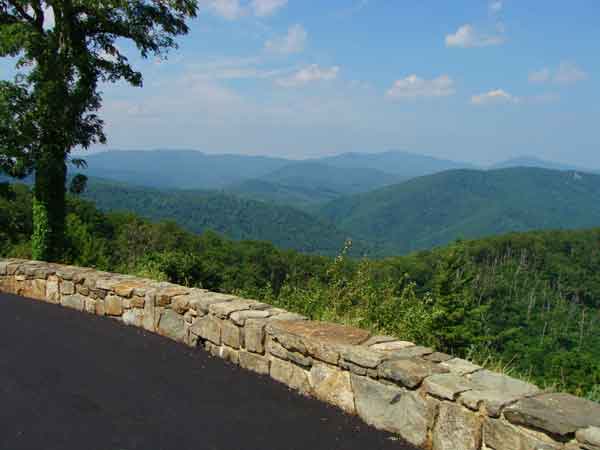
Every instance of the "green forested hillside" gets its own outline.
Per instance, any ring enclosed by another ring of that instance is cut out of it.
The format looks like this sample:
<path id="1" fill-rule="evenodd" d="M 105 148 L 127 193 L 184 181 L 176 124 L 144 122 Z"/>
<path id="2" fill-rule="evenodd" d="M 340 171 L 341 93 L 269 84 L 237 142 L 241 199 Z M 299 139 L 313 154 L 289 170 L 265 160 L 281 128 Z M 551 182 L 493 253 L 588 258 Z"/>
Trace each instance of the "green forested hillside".
<path id="1" fill-rule="evenodd" d="M 296 162 L 256 179 L 250 180 L 231 186 L 227 190 L 240 195 L 260 200 L 302 207 L 323 203 L 344 196 L 364 192 L 401 181 L 402 177 L 386 173 L 379 170 L 366 168 L 340 168 L 323 164 L 318 162 Z"/>
<path id="2" fill-rule="evenodd" d="M 209 230 L 215 231 L 235 240 L 260 240 L 269 241 L 280 247 L 298 250 L 303 252 L 334 255 L 349 237 L 332 225 L 299 210 L 290 207 L 272 205 L 262 202 L 245 199 L 229 194 L 215 191 L 186 191 L 180 190 L 166 191 L 128 185 L 96 179 L 91 179 L 84 197 L 93 201 L 103 211 L 130 211 L 153 220 L 172 220 L 188 230 L 199 233 Z M 367 252 L 367 246 L 358 242 L 355 251 L 357 255 Z"/>
<path id="3" fill-rule="evenodd" d="M 320 209 L 321 216 L 353 235 L 361 238 L 382 241 L 388 254 L 398 254 L 445 244 L 459 238 L 474 238 L 516 231 L 539 229 L 583 228 L 600 225 L 600 176 L 578 172 L 565 172 L 534 168 L 514 168 L 490 171 L 456 170 L 410 180 L 406 182 L 367 193 L 332 201 Z"/>
<path id="4" fill-rule="evenodd" d="M 64 262 L 106 270 L 136 274 L 256 298 L 320 319 L 343 322 L 425 344 L 472 359 L 489 367 L 529 379 L 543 386 L 554 386 L 600 402 L 600 230 L 529 232 L 472 241 L 457 242 L 442 248 L 377 261 L 347 259 L 345 251 L 335 258 L 312 256 L 278 249 L 271 244 L 257 241 L 230 241 L 210 232 L 199 235 L 187 232 L 172 222 L 151 223 L 130 213 L 101 213 L 89 202 L 70 197 L 67 221 L 67 251 Z M 31 194 L 25 186 L 0 189 L 0 255 L 30 257 L 31 215 Z"/>

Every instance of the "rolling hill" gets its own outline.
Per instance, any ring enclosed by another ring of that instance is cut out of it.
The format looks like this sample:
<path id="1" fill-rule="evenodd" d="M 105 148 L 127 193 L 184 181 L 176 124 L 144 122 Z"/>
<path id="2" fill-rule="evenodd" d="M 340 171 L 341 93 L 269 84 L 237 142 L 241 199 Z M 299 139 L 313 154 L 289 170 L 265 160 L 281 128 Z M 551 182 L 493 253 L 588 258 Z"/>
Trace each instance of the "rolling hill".
<path id="1" fill-rule="evenodd" d="M 414 179 L 367 193 L 336 200 L 318 209 L 320 216 L 332 222 L 345 231 L 364 240 L 379 242 L 390 255 L 439 246 L 459 238 L 474 238 L 516 231 L 539 229 L 568 229 L 600 226 L 600 176 L 575 172 L 557 171 L 535 168 L 513 168 L 489 171 L 467 170 L 454 170 Z"/>
<path id="2" fill-rule="evenodd" d="M 211 155 L 191 150 L 168 150 L 134 151 L 115 150 L 85 156 L 89 168 L 81 171 L 87 175 L 124 182 L 147 187 L 177 189 L 218 189 L 247 179 L 260 177 L 289 164 L 290 160 L 268 157 L 226 154 L 218 155 Z"/>
<path id="3" fill-rule="evenodd" d="M 248 180 L 229 187 L 228 191 L 254 199 L 303 207 L 326 202 L 345 195 L 350 195 L 365 192 L 401 181 L 402 177 L 384 172 L 376 169 L 364 168 L 340 168 L 316 162 L 298 162 L 285 166 L 258 179 Z"/>
<path id="4" fill-rule="evenodd" d="M 230 238 L 238 240 L 260 240 L 269 241 L 280 247 L 310 253 L 329 255 L 338 254 L 348 235 L 325 221 L 291 207 L 271 205 L 262 202 L 240 198 L 227 193 L 210 191 L 158 190 L 91 178 L 83 198 L 94 201 L 98 208 L 105 211 L 130 211 L 153 220 L 171 220 L 190 231 L 198 233 L 208 230 L 216 231 Z M 369 251 L 368 245 L 357 241 L 353 251 L 357 256 Z"/>

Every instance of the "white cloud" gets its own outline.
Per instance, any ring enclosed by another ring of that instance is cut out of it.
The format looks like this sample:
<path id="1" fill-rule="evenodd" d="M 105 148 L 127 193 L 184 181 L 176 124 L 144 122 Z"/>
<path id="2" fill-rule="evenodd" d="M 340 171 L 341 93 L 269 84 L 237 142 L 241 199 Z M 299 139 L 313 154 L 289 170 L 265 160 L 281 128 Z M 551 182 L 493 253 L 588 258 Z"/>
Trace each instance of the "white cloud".
<path id="1" fill-rule="evenodd" d="M 543 68 L 539 70 L 531 72 L 530 73 L 528 77 L 529 82 L 534 83 L 543 83 L 549 81 L 551 78 L 551 72 L 549 68 Z"/>
<path id="2" fill-rule="evenodd" d="M 274 14 L 280 9 L 286 6 L 288 0 L 253 0 L 249 3 L 245 3 L 241 0 L 200 0 L 200 6 L 209 10 L 214 14 L 227 20 L 235 20 L 245 16 L 266 17 Z"/>
<path id="3" fill-rule="evenodd" d="M 500 0 L 491 0 L 488 6 L 490 14 L 494 15 L 499 13 L 502 10 L 503 6 L 503 2 Z"/>
<path id="4" fill-rule="evenodd" d="M 493 46 L 502 44 L 505 40 L 504 36 L 500 35 L 483 35 L 478 33 L 473 26 L 469 24 L 465 24 L 458 28 L 458 29 L 455 33 L 446 35 L 445 42 L 447 47 L 460 47 L 464 48 L 481 47 Z M 497 31 L 503 32 L 503 27 Z"/>
<path id="5" fill-rule="evenodd" d="M 244 14 L 244 9 L 238 0 L 209 0 L 207 6 L 210 9 L 217 15 L 228 20 L 234 20 L 240 17 Z"/>
<path id="6" fill-rule="evenodd" d="M 336 79 L 340 70 L 339 66 L 335 66 L 328 68 L 322 68 L 315 64 L 304 68 L 285 78 L 281 78 L 277 80 L 277 84 L 283 87 L 296 87 L 308 84 L 308 83 L 320 81 L 330 81 Z"/>
<path id="7" fill-rule="evenodd" d="M 536 71 L 530 72 L 528 79 L 532 83 L 543 83 L 552 82 L 556 84 L 572 84 L 577 82 L 586 80 L 588 78 L 588 74 L 574 63 L 569 61 L 562 61 L 556 70 L 552 70 L 546 67 Z"/>
<path id="8" fill-rule="evenodd" d="M 577 66 L 574 62 L 564 61 L 560 63 L 558 68 L 553 78 L 553 81 L 560 84 L 571 84 L 580 81 L 586 80 L 588 77 L 587 73 Z"/>
<path id="9" fill-rule="evenodd" d="M 481 94 L 472 96 L 471 103 L 475 105 L 496 104 L 519 103 L 520 99 L 501 89 L 497 89 Z"/>
<path id="10" fill-rule="evenodd" d="M 278 10 L 286 6 L 288 0 L 253 0 L 251 4 L 252 9 L 255 15 L 259 17 L 263 17 L 272 15 Z"/>
<path id="11" fill-rule="evenodd" d="M 286 35 L 269 40 L 265 44 L 266 49 L 272 52 L 283 54 L 289 54 L 303 52 L 308 36 L 307 32 L 301 25 L 297 24 L 290 27 Z"/>
<path id="12" fill-rule="evenodd" d="M 395 81 L 392 87 L 387 91 L 386 96 L 392 99 L 412 99 L 420 97 L 441 97 L 453 95 L 455 92 L 453 80 L 449 76 L 445 74 L 430 80 L 423 79 L 414 74 L 405 78 Z"/>
<path id="13" fill-rule="evenodd" d="M 289 69 L 282 68 L 274 69 L 269 69 L 262 67 L 262 62 L 260 58 L 253 57 L 249 58 L 224 58 L 198 63 L 188 65 L 190 71 L 195 77 L 207 80 L 224 80 L 247 79 L 265 79 L 274 78 L 285 73 L 289 73 Z"/>

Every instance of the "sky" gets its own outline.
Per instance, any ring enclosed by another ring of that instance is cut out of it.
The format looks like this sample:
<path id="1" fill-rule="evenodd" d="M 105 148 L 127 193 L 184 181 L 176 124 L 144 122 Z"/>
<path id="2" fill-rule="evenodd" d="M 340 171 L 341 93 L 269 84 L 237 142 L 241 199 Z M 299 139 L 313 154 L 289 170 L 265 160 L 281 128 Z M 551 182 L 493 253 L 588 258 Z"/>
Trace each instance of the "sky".
<path id="1" fill-rule="evenodd" d="M 600 0 L 199 0 L 199 16 L 190 22 L 190 33 L 179 40 L 180 48 L 171 52 L 166 60 L 142 60 L 126 42 L 118 45 L 144 75 L 144 88 L 134 88 L 122 83 L 103 86 L 104 104 L 101 113 L 106 122 L 109 149 L 189 148 L 211 153 L 261 154 L 302 159 L 346 152 L 380 152 L 394 149 L 486 165 L 523 154 L 586 167 L 600 168 L 600 26 Z"/>

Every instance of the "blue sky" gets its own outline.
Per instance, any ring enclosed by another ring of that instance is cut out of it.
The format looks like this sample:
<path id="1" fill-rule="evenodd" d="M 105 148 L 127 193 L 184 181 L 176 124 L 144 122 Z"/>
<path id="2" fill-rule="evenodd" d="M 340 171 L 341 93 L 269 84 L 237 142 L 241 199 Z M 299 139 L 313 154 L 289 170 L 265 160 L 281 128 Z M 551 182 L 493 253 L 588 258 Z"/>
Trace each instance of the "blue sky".
<path id="1" fill-rule="evenodd" d="M 484 164 L 524 154 L 600 169 L 600 140 L 597 128 L 600 121 L 600 2 L 596 0 L 224 0 L 200 0 L 199 16 L 191 24 L 191 33 L 180 40 L 181 48 L 171 53 L 167 61 L 141 61 L 125 43 L 122 48 L 144 73 L 145 86 L 140 90 L 122 84 L 104 87 L 105 99 L 103 111 L 109 142 L 107 148 L 190 148 L 217 153 L 263 154 L 301 158 L 351 151 L 374 152 L 395 149 Z"/>

